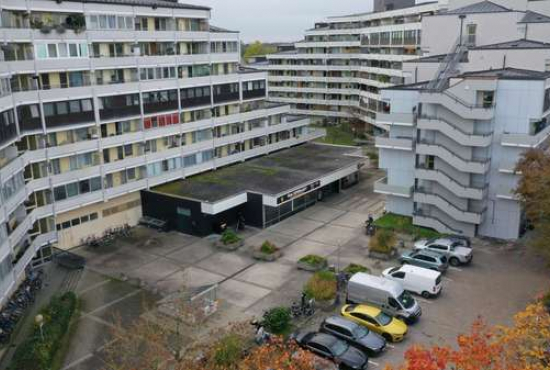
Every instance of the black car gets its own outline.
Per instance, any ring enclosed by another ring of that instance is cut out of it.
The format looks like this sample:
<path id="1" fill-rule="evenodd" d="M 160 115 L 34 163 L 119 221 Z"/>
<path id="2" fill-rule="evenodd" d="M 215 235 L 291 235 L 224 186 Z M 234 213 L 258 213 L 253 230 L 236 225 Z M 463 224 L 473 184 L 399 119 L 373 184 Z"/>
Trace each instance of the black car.
<path id="1" fill-rule="evenodd" d="M 352 321 L 339 316 L 331 316 L 324 320 L 320 327 L 320 331 L 324 333 L 330 334 L 347 342 L 357 348 L 372 355 L 377 355 L 384 351 L 386 347 L 386 340 L 378 334 L 373 332 L 366 327 L 358 324 Z"/>
<path id="2" fill-rule="evenodd" d="M 365 370 L 368 366 L 368 356 L 360 350 L 351 346 L 346 342 L 328 334 L 313 332 L 300 332 L 293 337 L 301 347 L 338 364 L 340 370 Z"/>

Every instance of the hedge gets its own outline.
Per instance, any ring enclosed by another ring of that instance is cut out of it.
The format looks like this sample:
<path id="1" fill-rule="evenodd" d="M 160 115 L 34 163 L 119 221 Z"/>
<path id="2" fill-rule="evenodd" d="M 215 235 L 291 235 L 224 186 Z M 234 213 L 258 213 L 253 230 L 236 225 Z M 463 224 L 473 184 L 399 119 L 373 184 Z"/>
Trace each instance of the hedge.
<path id="1" fill-rule="evenodd" d="M 56 357 L 62 345 L 64 336 L 67 334 L 70 322 L 77 310 L 78 301 L 76 295 L 72 292 L 67 292 L 60 296 L 53 297 L 48 305 L 41 309 L 40 314 L 44 316 L 43 333 L 44 338 L 42 338 L 40 329 L 36 324 L 29 337 L 17 347 L 8 370 L 53 370 Z"/>

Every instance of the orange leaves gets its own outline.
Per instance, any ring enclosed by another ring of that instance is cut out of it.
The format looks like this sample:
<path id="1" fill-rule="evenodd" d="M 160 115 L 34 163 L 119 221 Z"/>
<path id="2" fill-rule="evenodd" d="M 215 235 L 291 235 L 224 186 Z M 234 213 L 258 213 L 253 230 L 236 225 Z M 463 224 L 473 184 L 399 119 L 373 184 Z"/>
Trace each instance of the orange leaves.
<path id="1" fill-rule="evenodd" d="M 524 311 L 518 313 L 514 318 L 514 325 L 509 327 L 490 327 L 481 320 L 477 320 L 472 326 L 470 332 L 457 337 L 457 348 L 439 347 L 426 348 L 419 346 L 413 346 L 406 352 L 404 365 L 399 369 L 404 370 L 534 370 L 550 370 L 550 316 L 544 306 L 540 303 L 529 305 Z M 386 370 L 393 370 L 389 366 Z"/>

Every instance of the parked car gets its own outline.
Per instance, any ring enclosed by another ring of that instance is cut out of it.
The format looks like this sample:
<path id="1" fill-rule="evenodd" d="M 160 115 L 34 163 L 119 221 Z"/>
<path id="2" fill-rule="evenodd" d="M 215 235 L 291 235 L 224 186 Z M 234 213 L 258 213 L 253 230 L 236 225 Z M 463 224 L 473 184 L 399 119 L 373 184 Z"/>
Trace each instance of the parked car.
<path id="1" fill-rule="evenodd" d="M 342 316 L 358 323 L 379 334 L 388 341 L 395 342 L 399 342 L 403 340 L 408 330 L 407 326 L 403 321 L 386 314 L 378 307 L 367 305 L 360 305 L 352 304 L 343 306 L 341 310 L 341 314 Z"/>
<path id="2" fill-rule="evenodd" d="M 409 264 L 437 271 L 444 272 L 448 269 L 448 260 L 446 256 L 439 253 L 427 250 L 416 250 L 403 253 L 399 259 L 401 264 Z"/>
<path id="3" fill-rule="evenodd" d="M 449 238 L 445 237 L 445 238 L 424 239 L 416 242 L 414 246 L 415 250 L 428 250 L 443 254 L 449 259 L 449 263 L 453 266 L 458 266 L 461 264 L 467 264 L 471 262 L 473 257 L 473 252 L 471 248 L 464 246 L 463 241 L 458 241 L 450 237 Z"/>
<path id="4" fill-rule="evenodd" d="M 382 277 L 364 273 L 356 273 L 348 280 L 346 303 L 367 303 L 379 307 L 387 314 L 401 318 L 408 323 L 414 322 L 421 316 L 422 312 L 421 308 L 417 301 L 404 288 L 402 284 L 391 281 Z"/>
<path id="5" fill-rule="evenodd" d="M 469 248 L 472 248 L 471 241 L 471 240 L 469 237 L 461 235 L 450 235 L 445 237 L 445 238 L 451 240 L 451 241 L 460 243 L 461 246 Z"/>
<path id="6" fill-rule="evenodd" d="M 293 335 L 293 339 L 303 348 L 319 356 L 330 360 L 338 364 L 341 370 L 365 370 L 368 366 L 368 357 L 363 351 L 351 346 L 345 341 L 341 340 L 330 334 L 313 332 L 300 332 Z"/>
<path id="7" fill-rule="evenodd" d="M 442 283 L 441 285 L 442 276 L 441 272 L 431 270 L 421 267 L 410 265 L 402 265 L 404 266 L 388 268 L 382 272 L 382 276 L 385 278 L 402 284 L 405 290 L 421 295 L 425 298 L 431 298 L 439 295 L 442 289 Z"/>
<path id="8" fill-rule="evenodd" d="M 386 340 L 381 336 L 365 327 L 345 318 L 338 316 L 332 316 L 325 319 L 320 326 L 320 331 L 334 336 L 346 341 L 353 346 L 371 355 L 377 355 L 384 351 L 386 347 Z"/>

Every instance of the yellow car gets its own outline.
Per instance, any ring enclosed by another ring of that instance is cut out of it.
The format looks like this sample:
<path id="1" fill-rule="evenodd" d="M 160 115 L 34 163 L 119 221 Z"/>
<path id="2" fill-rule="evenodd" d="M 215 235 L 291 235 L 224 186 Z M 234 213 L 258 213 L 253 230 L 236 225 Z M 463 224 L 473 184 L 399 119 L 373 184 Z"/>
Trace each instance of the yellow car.
<path id="1" fill-rule="evenodd" d="M 341 315 L 355 322 L 365 326 L 371 330 L 383 336 L 387 341 L 396 342 L 402 341 L 407 332 L 407 325 L 402 321 L 384 313 L 377 307 L 366 305 L 359 305 L 352 304 L 342 306 Z"/>

